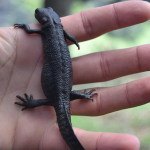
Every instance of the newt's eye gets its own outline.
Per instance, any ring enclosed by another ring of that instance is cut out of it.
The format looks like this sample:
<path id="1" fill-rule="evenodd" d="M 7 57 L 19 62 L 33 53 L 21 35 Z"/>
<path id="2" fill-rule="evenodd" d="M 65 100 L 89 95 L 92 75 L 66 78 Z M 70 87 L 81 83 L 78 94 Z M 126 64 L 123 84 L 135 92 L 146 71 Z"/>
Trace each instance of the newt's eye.
<path id="1" fill-rule="evenodd" d="M 43 17 L 42 19 L 42 23 L 44 23 L 48 21 L 48 18 L 47 17 Z"/>

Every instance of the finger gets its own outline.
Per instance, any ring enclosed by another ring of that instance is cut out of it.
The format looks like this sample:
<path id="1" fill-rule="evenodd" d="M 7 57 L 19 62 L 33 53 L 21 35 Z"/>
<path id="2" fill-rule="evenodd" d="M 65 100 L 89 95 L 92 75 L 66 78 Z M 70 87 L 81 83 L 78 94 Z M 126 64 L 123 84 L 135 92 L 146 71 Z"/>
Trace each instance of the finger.
<path id="1" fill-rule="evenodd" d="M 78 41 L 82 41 L 91 39 L 101 35 L 107 32 L 121 28 L 122 28 L 136 24 L 149 20 L 150 16 L 150 3 L 143 1 L 128 1 L 126 2 L 122 2 L 113 4 L 88 10 L 86 10 L 76 14 L 62 18 L 62 22 L 66 30 L 72 35 L 76 37 Z"/>
<path id="2" fill-rule="evenodd" d="M 134 107 L 148 103 L 150 99 L 150 77 L 146 78 L 135 81 L 122 85 L 113 87 L 105 88 L 97 88 L 97 91 L 95 91 L 99 94 L 93 97 L 94 101 L 95 102 L 91 102 L 87 100 L 75 100 L 71 102 L 71 114 L 76 115 L 82 115 L 95 116 L 102 115 L 116 111 L 128 108 Z"/>
<path id="3" fill-rule="evenodd" d="M 150 45 L 142 45 L 144 46 L 140 46 L 121 50 L 107 51 L 95 53 L 75 58 L 72 59 L 73 69 L 74 84 L 79 84 L 97 82 L 105 81 L 117 78 L 123 76 L 136 73 L 150 70 L 150 64 L 149 66 L 150 58 Z"/>
<path id="4" fill-rule="evenodd" d="M 61 18 L 64 27 L 70 34 L 71 35 L 76 37 L 78 41 L 82 41 L 91 39 L 101 35 L 110 31 L 140 23 L 144 22 L 150 19 L 150 3 L 143 1 L 127 1 L 125 2 L 116 3 L 114 4 L 105 6 L 92 9 L 83 11 L 79 13 L 65 17 Z M 39 41 L 39 35 L 33 37 L 25 33 L 21 32 L 21 29 L 17 29 L 18 31 L 18 35 L 21 34 L 20 36 L 25 35 L 32 37 L 31 39 L 36 42 L 38 46 L 42 47 L 42 46 L 41 42 L 37 42 L 38 39 Z M 37 29 L 41 28 L 41 24 L 33 24 L 35 25 L 30 25 L 32 29 L 36 28 Z M 29 41 L 29 45 L 31 43 L 30 40 L 26 40 Z M 16 29 L 11 28 L 15 31 Z M 14 35 L 16 34 L 12 32 Z"/>
<path id="5" fill-rule="evenodd" d="M 139 140 L 134 136 L 126 134 L 120 134 L 110 133 L 106 133 L 92 132 L 86 131 L 79 129 L 75 129 L 75 133 L 85 149 L 90 150 L 96 149 L 97 150 L 130 150 L 139 150 L 140 144 L 139 145 Z"/>
<path id="6" fill-rule="evenodd" d="M 93 149 L 100 150 L 110 150 L 108 149 L 115 150 L 139 150 L 139 140 L 134 136 L 126 134 L 105 133 L 93 132 L 86 131 L 76 128 L 74 128 L 75 134 L 84 148 L 87 150 L 95 150 Z M 52 128 L 54 129 L 52 130 L 46 130 L 45 135 L 42 136 L 41 141 L 39 141 L 40 145 L 39 143 L 41 149 L 62 149 L 60 150 L 68 149 L 68 147 L 61 135 L 60 132 L 56 126 Z"/>

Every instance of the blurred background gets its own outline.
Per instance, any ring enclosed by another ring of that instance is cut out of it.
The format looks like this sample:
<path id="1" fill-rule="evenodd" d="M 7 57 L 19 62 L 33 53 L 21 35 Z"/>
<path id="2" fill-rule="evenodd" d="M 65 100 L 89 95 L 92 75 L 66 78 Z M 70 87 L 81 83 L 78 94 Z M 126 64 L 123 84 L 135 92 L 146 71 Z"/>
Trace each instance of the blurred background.
<path id="1" fill-rule="evenodd" d="M 124 133 L 132 134 L 136 136 L 140 139 L 141 145 L 141 150 L 146 150 L 150 149 L 150 116 L 149 118 L 150 110 L 150 103 L 145 105 L 134 108 L 123 110 L 102 116 L 96 117 L 72 116 L 72 120 L 73 126 L 81 128 L 86 130 L 93 131 L 109 132 Z M 37 22 L 34 17 L 34 10 L 39 7 L 46 7 L 51 6 L 60 16 L 64 16 L 76 13 L 86 9 L 102 6 L 122 1 L 123 0 L 62 0 L 16 0 L 0 0 L 0 26 L 11 26 L 15 23 L 35 23 Z M 133 26 L 111 32 L 110 32 L 95 39 L 88 41 L 80 43 L 81 49 L 80 51 L 77 51 L 75 46 L 70 46 L 71 52 L 71 57 L 76 57 L 87 54 L 100 51 L 110 50 L 117 49 L 121 49 L 145 44 L 149 44 L 150 40 L 149 36 L 150 30 L 150 21 Z M 140 73 L 123 77 L 113 80 L 107 82 L 95 83 L 80 85 L 75 85 L 72 89 L 84 89 L 94 87 L 105 87 L 114 86 L 126 83 L 131 81 L 150 76 L 150 72 L 146 72 L 144 73 Z"/>

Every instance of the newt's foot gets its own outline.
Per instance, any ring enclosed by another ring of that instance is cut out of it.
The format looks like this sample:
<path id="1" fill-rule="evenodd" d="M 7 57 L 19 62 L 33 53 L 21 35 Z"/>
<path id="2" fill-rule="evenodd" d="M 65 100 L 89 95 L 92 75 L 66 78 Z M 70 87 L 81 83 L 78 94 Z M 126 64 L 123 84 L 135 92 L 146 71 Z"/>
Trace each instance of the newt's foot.
<path id="1" fill-rule="evenodd" d="M 93 101 L 93 98 L 91 98 L 95 95 L 99 95 L 96 93 L 94 93 L 92 92 L 96 90 L 94 89 L 89 90 L 87 93 L 87 90 L 81 91 L 83 92 L 79 91 L 71 91 L 70 96 L 70 101 L 72 101 L 78 99 L 88 99 Z"/>
<path id="2" fill-rule="evenodd" d="M 14 24 L 14 26 L 13 24 L 14 28 L 18 27 L 19 28 L 24 28 L 24 24 Z"/>
<path id="3" fill-rule="evenodd" d="M 93 91 L 95 91 L 95 89 L 91 89 L 88 93 L 87 90 L 84 90 L 83 94 L 84 94 L 85 97 L 85 99 L 88 99 L 93 101 L 93 98 L 92 98 L 94 95 L 98 95 L 97 93 L 93 93 Z M 92 94 L 93 93 L 93 94 Z"/>
<path id="4" fill-rule="evenodd" d="M 26 93 L 24 94 L 26 99 L 25 99 L 22 97 L 18 95 L 16 97 L 20 99 L 23 103 L 17 102 L 14 103 L 21 106 L 26 106 L 22 108 L 22 111 L 28 108 L 34 108 L 34 104 L 33 106 L 34 102 L 33 97 L 34 96 L 30 95 L 30 98 Z"/>

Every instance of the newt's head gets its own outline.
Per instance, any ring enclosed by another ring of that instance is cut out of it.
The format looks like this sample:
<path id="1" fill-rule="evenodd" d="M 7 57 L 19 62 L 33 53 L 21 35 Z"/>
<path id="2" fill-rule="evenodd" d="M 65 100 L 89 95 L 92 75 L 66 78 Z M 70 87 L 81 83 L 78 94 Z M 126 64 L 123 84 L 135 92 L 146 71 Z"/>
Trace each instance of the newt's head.
<path id="1" fill-rule="evenodd" d="M 39 22 L 40 24 L 44 24 L 48 22 L 51 24 L 55 23 L 56 24 L 60 24 L 61 22 L 61 21 L 59 17 L 56 13 L 56 11 L 55 13 L 51 7 L 47 7 L 49 8 L 37 8 L 35 11 L 35 17 Z"/>

